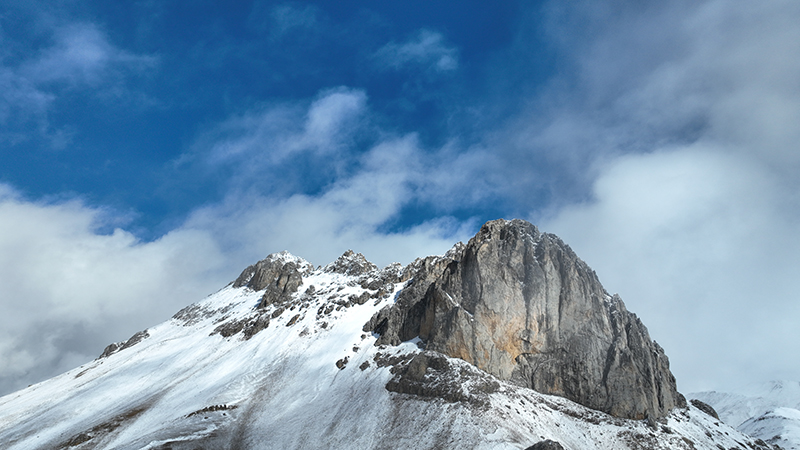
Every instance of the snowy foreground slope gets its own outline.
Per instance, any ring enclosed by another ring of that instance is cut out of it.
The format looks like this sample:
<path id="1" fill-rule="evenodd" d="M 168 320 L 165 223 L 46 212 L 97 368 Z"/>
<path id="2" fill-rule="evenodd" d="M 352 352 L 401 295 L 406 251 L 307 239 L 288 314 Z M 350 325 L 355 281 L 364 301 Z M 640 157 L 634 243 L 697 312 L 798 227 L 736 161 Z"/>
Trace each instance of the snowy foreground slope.
<path id="1" fill-rule="evenodd" d="M 774 381 L 762 385 L 754 386 L 747 390 L 746 394 L 735 394 L 712 391 L 690 394 L 691 398 L 698 399 L 712 406 L 717 412 L 723 421 L 750 435 L 780 446 L 788 450 L 800 450 L 800 382 L 794 381 Z"/>
<path id="2" fill-rule="evenodd" d="M 350 271 L 352 264 L 364 266 L 361 256 L 349 253 L 321 270 L 285 252 L 268 257 L 274 263 L 292 263 L 300 272 L 299 289 L 280 303 L 264 304 L 265 291 L 233 284 L 176 314 L 173 319 L 137 334 L 127 342 L 110 346 L 101 358 L 52 379 L 0 398 L 0 449 L 298 449 L 331 448 L 360 449 L 423 449 L 460 448 L 523 449 L 548 438 L 570 449 L 773 449 L 693 407 L 676 408 L 663 419 L 646 421 L 616 418 L 557 396 L 550 396 L 501 381 L 461 360 L 422 350 L 415 339 L 396 346 L 374 346 L 378 335 L 361 331 L 374 314 L 394 301 L 411 279 L 387 284 L 378 280 L 408 278 L 421 263 L 435 263 L 437 258 L 421 259 L 405 268 L 393 264 L 382 270 Z M 416 383 L 400 390 L 397 379 L 402 372 Z"/>

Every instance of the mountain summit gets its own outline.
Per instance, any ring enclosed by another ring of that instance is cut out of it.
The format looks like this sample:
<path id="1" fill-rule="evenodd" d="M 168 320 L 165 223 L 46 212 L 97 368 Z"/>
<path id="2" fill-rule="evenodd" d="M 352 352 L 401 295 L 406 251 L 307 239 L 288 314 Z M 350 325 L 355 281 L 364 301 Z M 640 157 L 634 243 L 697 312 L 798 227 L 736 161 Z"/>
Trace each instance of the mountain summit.
<path id="1" fill-rule="evenodd" d="M 404 267 L 396 263 L 380 269 L 352 250 L 321 269 L 287 252 L 273 254 L 244 270 L 237 279 L 217 293 L 178 312 L 171 320 L 138 333 L 125 342 L 110 344 L 96 361 L 0 399 L 0 449 L 145 449 L 172 450 L 327 448 L 378 449 L 502 448 L 623 449 L 768 449 L 773 447 L 742 434 L 685 401 L 678 392 L 665 355 L 635 315 L 627 311 L 620 298 L 606 293 L 593 271 L 558 238 L 520 220 L 488 222 L 466 245 L 459 243 L 444 255 L 421 258 Z"/>
<path id="2" fill-rule="evenodd" d="M 454 260 L 415 278 L 415 287 L 401 292 L 396 303 L 384 309 L 372 320 L 367 328 L 380 334 L 379 343 L 395 345 L 418 336 L 428 349 L 462 359 L 499 378 L 544 393 L 562 396 L 589 407 L 620 417 L 636 419 L 663 417 L 676 406 L 685 406 L 685 400 L 678 392 L 664 350 L 650 339 L 647 329 L 635 315 L 627 311 L 619 296 L 610 296 L 601 285 L 595 273 L 556 236 L 539 232 L 535 226 L 520 220 L 497 220 L 484 225 Z"/>

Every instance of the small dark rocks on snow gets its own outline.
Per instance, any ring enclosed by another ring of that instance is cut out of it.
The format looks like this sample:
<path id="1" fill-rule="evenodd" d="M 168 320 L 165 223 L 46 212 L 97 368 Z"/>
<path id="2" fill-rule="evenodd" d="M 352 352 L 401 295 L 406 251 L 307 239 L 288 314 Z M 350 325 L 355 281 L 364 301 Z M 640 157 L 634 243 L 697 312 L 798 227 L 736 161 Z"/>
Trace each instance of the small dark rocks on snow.
<path id="1" fill-rule="evenodd" d="M 713 407 L 704 402 L 697 399 L 693 399 L 689 402 L 698 409 L 711 416 L 718 420 L 719 420 L 718 414 Z"/>

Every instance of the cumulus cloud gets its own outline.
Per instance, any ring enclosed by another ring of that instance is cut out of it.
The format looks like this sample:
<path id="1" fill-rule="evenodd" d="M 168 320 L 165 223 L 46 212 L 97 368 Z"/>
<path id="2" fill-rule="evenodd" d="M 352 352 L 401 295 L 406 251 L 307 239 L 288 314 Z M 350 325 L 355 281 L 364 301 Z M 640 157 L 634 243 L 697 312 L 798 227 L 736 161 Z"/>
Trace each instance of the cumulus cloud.
<path id="1" fill-rule="evenodd" d="M 411 65 L 425 68 L 437 72 L 445 72 L 452 71 L 458 68 L 458 52 L 456 48 L 446 44 L 442 34 L 429 30 L 420 30 L 415 36 L 402 43 L 390 42 L 376 52 L 375 57 L 382 65 L 392 69 L 399 69 Z"/>
<path id="2" fill-rule="evenodd" d="M 620 292 L 632 310 L 640 314 L 655 338 L 666 348 L 684 389 L 705 389 L 781 376 L 793 377 L 798 369 L 796 362 L 785 355 L 800 352 L 800 330 L 795 326 L 800 310 L 795 297 L 800 285 L 793 274 L 800 270 L 800 241 L 794 231 L 797 221 L 796 212 L 786 212 L 780 184 L 760 162 L 736 157 L 714 148 L 695 145 L 679 149 L 668 149 L 645 155 L 633 155 L 620 158 L 606 166 L 594 186 L 594 200 L 564 208 L 541 225 L 565 239 L 599 274 L 608 289 Z"/>
<path id="3" fill-rule="evenodd" d="M 562 201 L 529 216 L 562 237 L 598 272 L 608 289 L 620 292 L 632 310 L 640 314 L 654 336 L 667 350 L 682 389 L 735 388 L 737 384 L 773 378 L 798 378 L 800 364 L 785 355 L 797 353 L 800 340 L 796 325 L 800 312 L 797 302 L 800 241 L 795 231 L 800 220 L 800 191 L 795 174 L 800 169 L 797 122 L 800 100 L 797 29 L 792 24 L 800 19 L 800 9 L 793 1 L 756 5 L 712 1 L 650 8 L 594 9 L 591 32 L 560 37 L 576 49 L 574 88 L 567 96 L 554 85 L 549 95 L 564 100 L 541 119 L 525 122 L 524 115 L 508 135 L 515 143 L 514 151 L 559 158 L 558 165 L 583 168 L 574 172 L 573 183 L 591 186 L 590 195 Z"/>
<path id="4" fill-rule="evenodd" d="M 222 286 L 232 274 L 223 268 L 225 258 L 209 234 L 199 230 L 176 230 L 153 242 L 143 243 L 127 232 L 116 228 L 111 234 L 102 234 L 97 231 L 113 219 L 107 212 L 88 207 L 78 201 L 52 203 L 27 201 L 8 186 L 0 186 L 0 288 L 3 311 L 0 323 L 0 390 L 4 392 L 20 387 L 21 380 L 35 381 L 51 376 L 94 358 L 105 344 L 121 339 L 143 327 L 160 322 L 185 305 L 201 298 Z"/>

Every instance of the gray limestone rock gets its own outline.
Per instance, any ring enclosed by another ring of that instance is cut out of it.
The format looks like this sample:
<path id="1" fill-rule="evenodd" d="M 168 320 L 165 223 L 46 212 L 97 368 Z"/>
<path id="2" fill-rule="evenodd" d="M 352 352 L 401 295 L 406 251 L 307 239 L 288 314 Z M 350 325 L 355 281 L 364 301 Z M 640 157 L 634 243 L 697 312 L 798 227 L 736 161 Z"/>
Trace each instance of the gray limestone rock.
<path id="1" fill-rule="evenodd" d="M 356 253 L 351 250 L 348 250 L 335 261 L 329 264 L 323 268 L 324 271 L 354 276 L 361 275 L 372 271 L 377 270 L 377 266 L 369 261 L 360 253 Z"/>
<path id="2" fill-rule="evenodd" d="M 686 405 L 678 393 L 664 350 L 650 339 L 647 329 L 635 315 L 627 311 L 620 297 L 608 295 L 595 274 L 573 251 L 556 236 L 541 232 L 528 222 L 499 220 L 486 223 L 461 251 L 453 255 L 423 261 L 406 288 L 399 294 L 397 302 L 376 314 L 364 328 L 382 335 L 377 343 L 394 345 L 418 336 L 425 342 L 427 349 L 462 359 L 502 379 L 546 393 L 562 396 L 589 407 L 620 417 L 637 419 L 664 417 L 673 407 Z"/>
<path id="3" fill-rule="evenodd" d="M 266 290 L 258 307 L 264 307 L 274 303 L 279 304 L 286 303 L 302 284 L 302 270 L 307 269 L 297 262 L 291 260 L 287 261 L 284 257 L 284 253 L 270 255 L 257 263 L 246 268 L 234 282 L 233 287 L 241 287 L 246 286 L 256 291 Z"/>
<path id="4" fill-rule="evenodd" d="M 463 402 L 478 407 L 487 407 L 489 403 L 488 395 L 498 391 L 500 387 L 499 383 L 492 377 L 481 371 L 462 363 L 462 366 L 453 366 L 445 356 L 437 352 L 425 351 L 415 355 L 409 360 L 396 360 L 391 370 L 395 375 L 386 385 L 386 389 L 392 392 L 414 395 L 425 398 L 438 398 L 450 403 Z"/>

